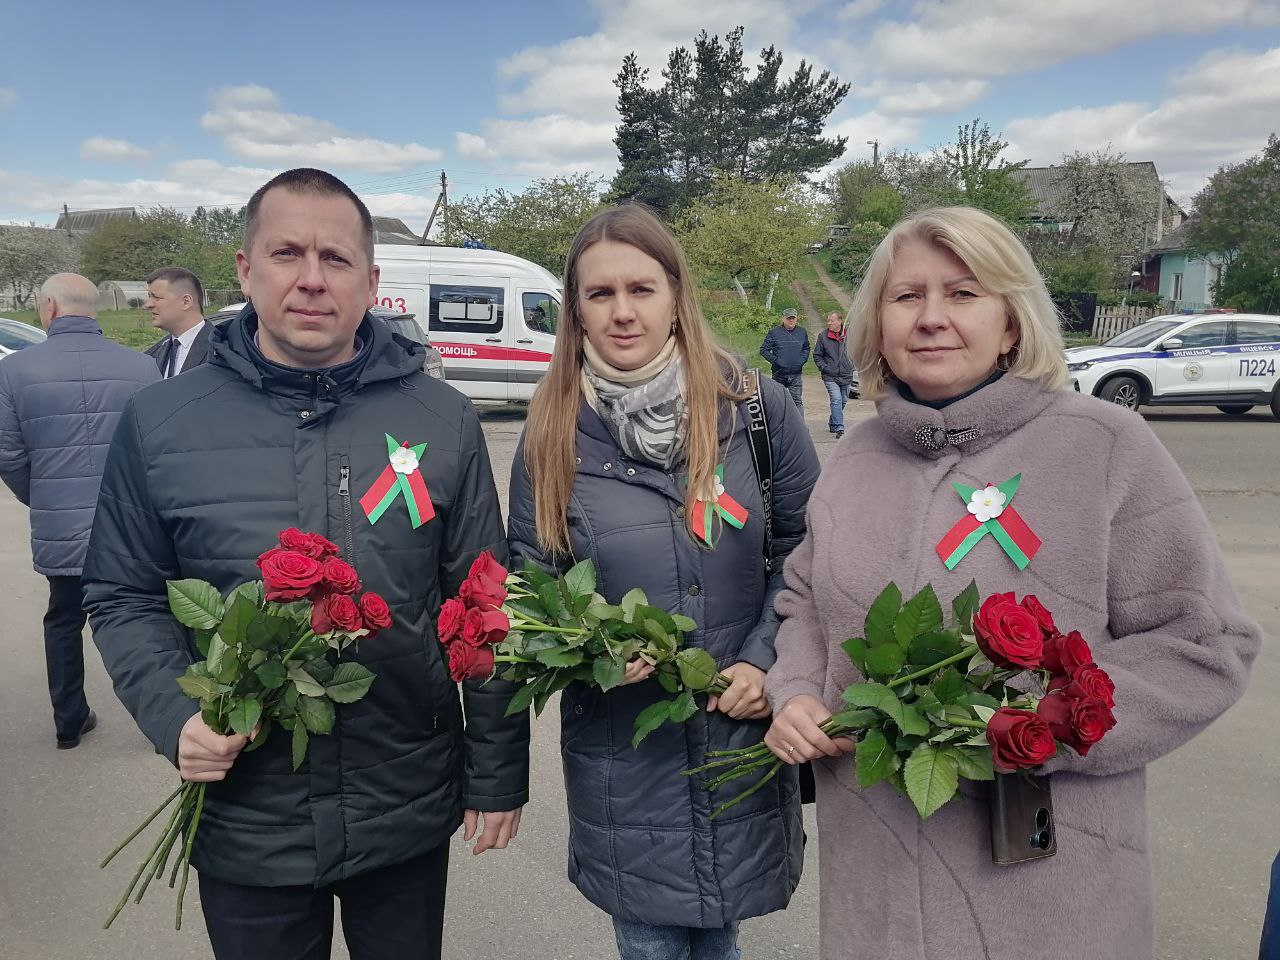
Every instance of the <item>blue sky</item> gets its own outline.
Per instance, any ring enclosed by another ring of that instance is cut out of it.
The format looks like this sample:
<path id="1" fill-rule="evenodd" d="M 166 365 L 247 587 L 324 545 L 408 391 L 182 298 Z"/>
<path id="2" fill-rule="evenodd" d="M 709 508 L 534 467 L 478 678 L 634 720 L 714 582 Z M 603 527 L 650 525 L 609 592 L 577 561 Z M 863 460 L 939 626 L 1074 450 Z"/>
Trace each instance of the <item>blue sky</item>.
<path id="1" fill-rule="evenodd" d="M 376 212 L 399 216 L 420 230 L 435 199 L 439 170 L 448 170 L 453 198 L 493 187 L 520 188 L 535 177 L 586 171 L 608 177 L 615 167 L 613 77 L 625 52 L 635 50 L 657 78 L 668 52 L 703 29 L 721 34 L 742 23 L 749 53 L 771 44 L 784 51 L 784 71 L 805 58 L 853 84 L 828 130 L 850 137 L 845 161 L 870 155 L 869 138 L 888 148 L 928 149 L 953 137 L 957 124 L 979 115 L 1009 140 L 1008 158 L 1053 163 L 1065 152 L 1113 146 L 1133 160 L 1153 160 L 1177 197 L 1188 199 L 1218 165 L 1255 154 L 1280 124 L 1280 0 L 1053 0 L 930 0 L 913 3 L 876 0 L 588 0 L 354 3 L 323 0 L 285 7 L 229 1 L 212 6 L 124 0 L 114 5 L 9 3 L 3 15 L 6 35 L 23 38 L 0 57 L 0 221 L 52 223 L 63 203 L 72 207 L 239 204 L 272 173 L 302 163 L 330 168 L 358 189 Z"/>

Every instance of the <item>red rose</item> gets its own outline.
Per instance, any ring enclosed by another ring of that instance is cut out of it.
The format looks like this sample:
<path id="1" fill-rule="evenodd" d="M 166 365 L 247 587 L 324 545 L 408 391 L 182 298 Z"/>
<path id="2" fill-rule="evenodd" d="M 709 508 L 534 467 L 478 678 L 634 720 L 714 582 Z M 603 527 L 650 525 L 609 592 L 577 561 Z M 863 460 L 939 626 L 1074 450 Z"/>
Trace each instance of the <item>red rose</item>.
<path id="1" fill-rule="evenodd" d="M 328 614 L 328 597 L 323 597 L 313 602 L 310 621 L 312 631 L 318 635 L 327 634 L 335 629 L 333 623 Z"/>
<path id="2" fill-rule="evenodd" d="M 278 548 L 274 548 L 260 555 L 257 564 L 262 573 L 266 599 L 270 601 L 287 602 L 305 597 L 322 578 L 322 566 L 316 559 L 295 551 Z"/>
<path id="3" fill-rule="evenodd" d="M 491 551 L 485 550 L 479 554 L 469 569 L 468 579 L 478 577 L 504 585 L 508 574 L 507 569 L 498 562 Z"/>
<path id="4" fill-rule="evenodd" d="M 1042 632 L 1036 617 L 1015 601 L 1013 593 L 992 594 L 984 601 L 974 619 L 975 640 L 982 652 L 998 667 L 1033 668 L 1039 666 L 1043 655 L 1044 641 Z"/>
<path id="5" fill-rule="evenodd" d="M 1050 693 L 1040 701 L 1036 712 L 1047 722 L 1054 737 L 1073 749 L 1081 756 L 1085 756 L 1092 745 L 1098 742 L 1116 723 L 1110 707 L 1102 699 L 1094 697 L 1073 697 L 1064 690 Z"/>
<path id="6" fill-rule="evenodd" d="M 295 527 L 291 527 L 281 531 L 278 535 L 279 546 L 283 549 L 301 553 L 315 559 L 320 559 L 321 555 L 318 548 L 312 539 L 312 535 L 304 532 Z"/>
<path id="7" fill-rule="evenodd" d="M 1073 699 L 1095 698 L 1103 701 L 1109 707 L 1114 707 L 1115 703 L 1114 695 L 1115 689 L 1114 684 L 1106 671 L 1092 663 L 1077 668 L 1068 676 L 1056 676 L 1049 685 L 1049 692 L 1061 691 Z"/>
<path id="8" fill-rule="evenodd" d="M 313 550 L 318 551 L 318 559 L 322 559 L 338 555 L 340 551 L 337 545 L 323 536 L 317 533 L 310 533 L 306 535 L 310 538 Z"/>
<path id="9" fill-rule="evenodd" d="M 454 681 L 459 683 L 468 679 L 486 679 L 494 672 L 494 656 L 492 648 L 488 646 L 474 647 L 462 642 L 454 642 L 448 648 L 449 670 Z"/>
<path id="10" fill-rule="evenodd" d="M 1077 630 L 1064 635 L 1058 634 L 1046 640 L 1044 647 L 1043 668 L 1056 675 L 1069 675 L 1079 668 L 1093 663 L 1093 655 L 1090 647 Z"/>
<path id="11" fill-rule="evenodd" d="M 336 557 L 330 557 L 322 561 L 323 580 L 333 590 L 339 593 L 353 593 L 359 589 L 359 578 L 354 568 L 344 561 Z"/>
<path id="12" fill-rule="evenodd" d="M 390 627 L 392 623 L 392 617 L 387 603 L 379 594 L 372 592 L 366 592 L 361 597 L 359 603 L 360 612 L 365 626 L 373 630 L 378 630 Z"/>
<path id="13" fill-rule="evenodd" d="M 1052 615 L 1034 595 L 1026 595 L 1021 604 L 1024 609 L 1035 617 L 1043 632 L 1046 639 L 1057 635 L 1058 631 L 1054 622 Z"/>
<path id="14" fill-rule="evenodd" d="M 1045 719 L 1030 711 L 1005 707 L 997 710 L 987 724 L 986 737 L 992 749 L 994 767 L 1000 772 L 1011 772 L 1018 769 L 1037 767 L 1053 757 L 1057 749 L 1053 733 Z"/>
<path id="15" fill-rule="evenodd" d="M 510 629 L 510 624 L 506 615 L 501 610 L 472 608 L 467 610 L 463 621 L 462 639 L 466 644 L 476 647 L 493 645 L 505 639 Z"/>
<path id="16" fill-rule="evenodd" d="M 441 608 L 437 622 L 437 630 L 439 642 L 447 644 L 461 635 L 464 619 L 467 612 L 467 607 L 461 600 L 454 598 L 445 601 Z"/>
<path id="17" fill-rule="evenodd" d="M 497 606 L 504 602 L 507 596 L 507 592 L 504 583 L 482 576 L 468 576 L 459 589 L 459 596 L 468 607 L 480 607 Z"/>
<path id="18" fill-rule="evenodd" d="M 351 596 L 344 594 L 330 594 L 324 601 L 328 617 L 332 622 L 335 629 L 349 633 L 354 632 L 362 628 L 363 622 L 358 605 Z"/>

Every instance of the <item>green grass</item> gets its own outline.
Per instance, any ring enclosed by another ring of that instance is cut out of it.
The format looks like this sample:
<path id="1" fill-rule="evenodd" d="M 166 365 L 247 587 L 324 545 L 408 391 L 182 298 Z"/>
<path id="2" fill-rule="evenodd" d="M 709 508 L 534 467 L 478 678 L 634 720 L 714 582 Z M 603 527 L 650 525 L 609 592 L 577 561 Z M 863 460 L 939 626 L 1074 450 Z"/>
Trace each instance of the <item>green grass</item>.
<path id="1" fill-rule="evenodd" d="M 152 316 L 147 310 L 135 310 L 105 311 L 99 314 L 97 319 L 102 327 L 105 336 L 117 342 L 135 349 L 144 349 L 154 343 L 163 336 L 163 332 L 151 325 Z M 38 326 L 39 321 L 35 310 L 22 310 L 20 311 L 5 311 L 4 315 L 10 318 Z"/>
<path id="2" fill-rule="evenodd" d="M 824 320 L 829 313 L 835 312 L 844 315 L 845 311 L 831 295 L 819 277 L 812 260 L 808 255 L 800 259 L 798 263 L 798 279 L 805 284 L 811 299 L 820 315 Z"/>

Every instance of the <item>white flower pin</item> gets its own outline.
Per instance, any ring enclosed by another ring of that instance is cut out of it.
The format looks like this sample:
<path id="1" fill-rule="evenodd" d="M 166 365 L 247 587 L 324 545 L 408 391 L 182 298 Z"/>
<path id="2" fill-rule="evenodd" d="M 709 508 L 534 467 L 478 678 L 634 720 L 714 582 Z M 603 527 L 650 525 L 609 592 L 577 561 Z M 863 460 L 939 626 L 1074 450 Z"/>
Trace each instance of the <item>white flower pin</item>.
<path id="1" fill-rule="evenodd" d="M 979 522 L 984 523 L 998 517 L 1003 513 L 1007 500 L 1005 494 L 992 484 L 973 492 L 967 507 L 968 512 L 974 515 Z"/>
<path id="2" fill-rule="evenodd" d="M 711 502 L 716 504 L 725 493 L 725 488 L 722 480 L 718 475 L 713 478 L 713 496 Z"/>
<path id="3" fill-rule="evenodd" d="M 397 474 L 408 475 L 419 469 L 419 459 L 411 448 L 402 446 L 389 456 L 390 465 Z"/>

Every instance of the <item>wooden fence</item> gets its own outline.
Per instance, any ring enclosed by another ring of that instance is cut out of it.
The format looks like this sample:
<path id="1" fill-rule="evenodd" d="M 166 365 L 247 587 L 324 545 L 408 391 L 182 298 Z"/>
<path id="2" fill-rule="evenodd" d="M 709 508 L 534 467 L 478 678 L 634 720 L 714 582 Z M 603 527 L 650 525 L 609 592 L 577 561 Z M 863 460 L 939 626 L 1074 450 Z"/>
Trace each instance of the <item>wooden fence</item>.
<path id="1" fill-rule="evenodd" d="M 1095 311 L 1091 335 L 1100 342 L 1104 341 L 1120 333 L 1139 325 L 1157 314 L 1156 308 L 1147 306 L 1098 306 Z"/>

